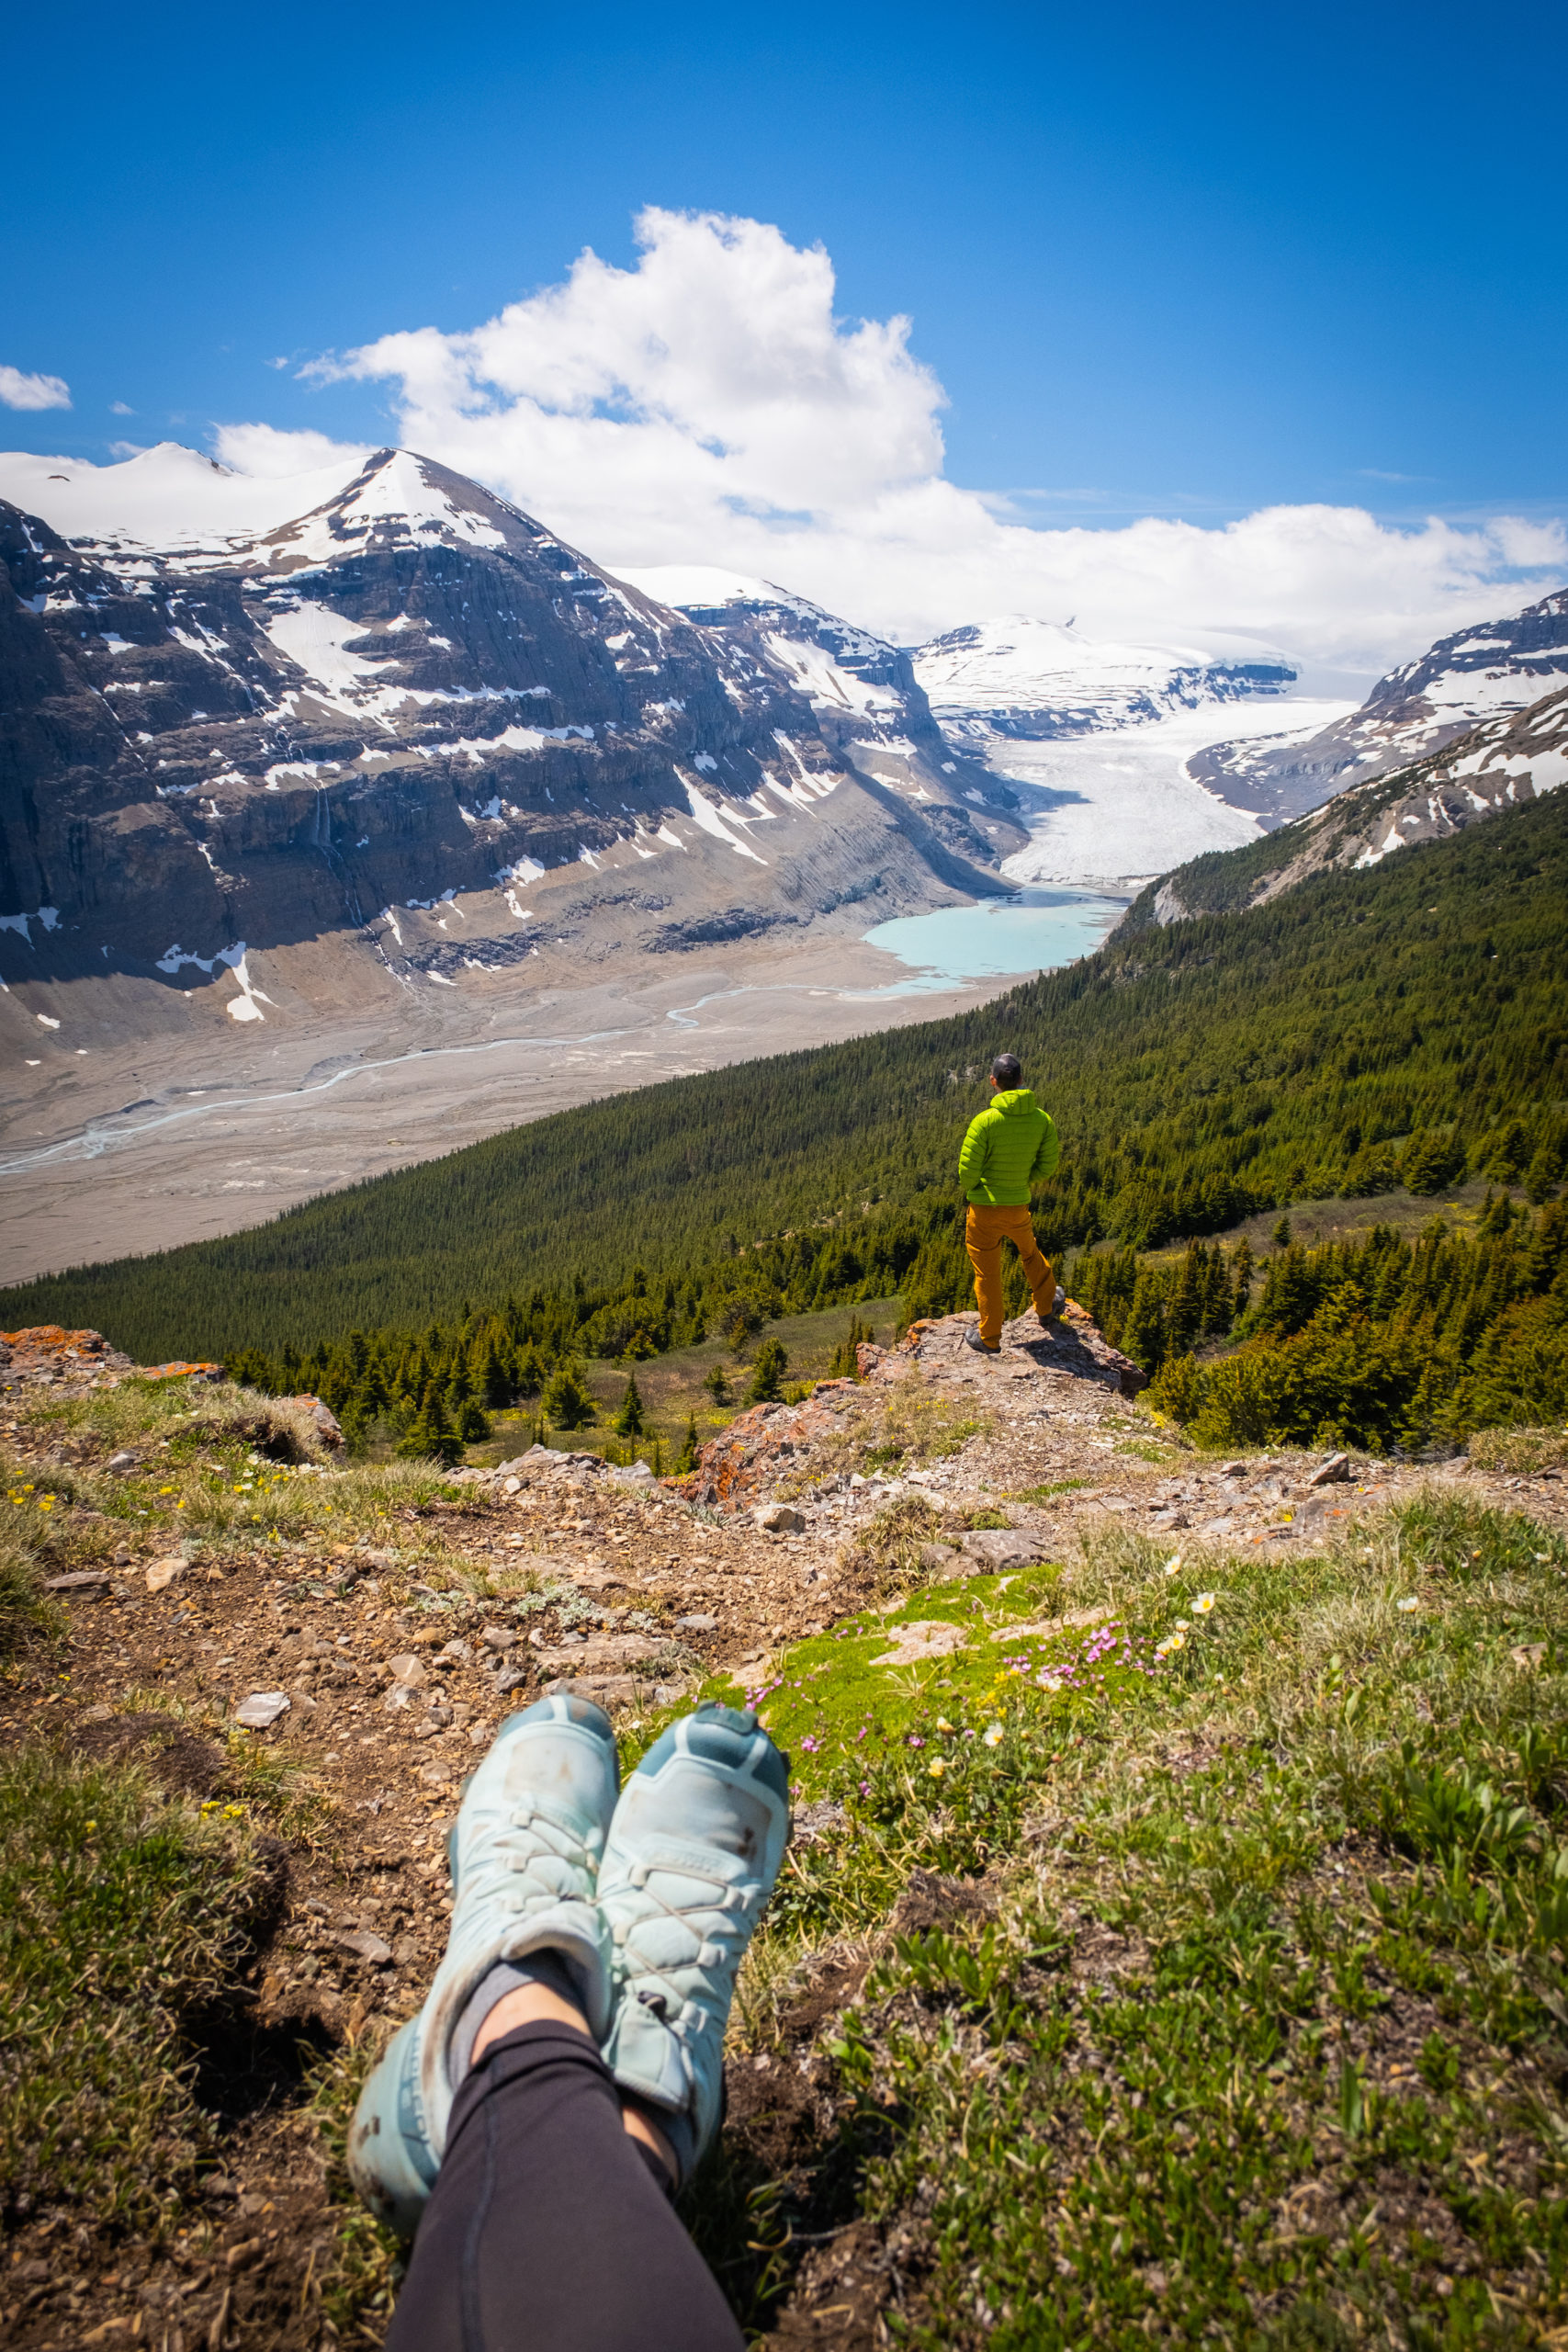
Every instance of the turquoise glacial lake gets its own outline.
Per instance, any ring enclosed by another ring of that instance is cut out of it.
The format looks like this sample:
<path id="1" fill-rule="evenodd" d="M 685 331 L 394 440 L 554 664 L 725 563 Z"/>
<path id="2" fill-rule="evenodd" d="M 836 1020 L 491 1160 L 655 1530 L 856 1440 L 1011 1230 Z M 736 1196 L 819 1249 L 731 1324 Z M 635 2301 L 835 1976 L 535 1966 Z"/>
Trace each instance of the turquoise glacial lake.
<path id="1" fill-rule="evenodd" d="M 1066 889 L 1032 888 L 1009 899 L 939 910 L 926 915 L 889 920 L 863 935 L 866 944 L 889 952 L 906 966 L 947 981 L 1029 975 L 1064 966 L 1095 950 L 1130 901 Z"/>

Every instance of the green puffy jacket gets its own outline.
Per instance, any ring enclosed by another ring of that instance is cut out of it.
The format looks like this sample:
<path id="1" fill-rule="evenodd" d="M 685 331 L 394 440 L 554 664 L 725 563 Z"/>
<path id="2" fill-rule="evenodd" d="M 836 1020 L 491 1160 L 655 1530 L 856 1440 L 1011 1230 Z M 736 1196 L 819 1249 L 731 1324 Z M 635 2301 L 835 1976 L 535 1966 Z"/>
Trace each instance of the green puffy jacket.
<path id="1" fill-rule="evenodd" d="M 1031 1090 L 998 1091 L 988 1107 L 970 1123 L 959 1158 L 959 1179 L 967 1200 L 976 1205 L 1028 1205 L 1033 1185 L 1053 1175 L 1060 1159 L 1060 1142 L 1052 1118 L 1037 1105 Z"/>

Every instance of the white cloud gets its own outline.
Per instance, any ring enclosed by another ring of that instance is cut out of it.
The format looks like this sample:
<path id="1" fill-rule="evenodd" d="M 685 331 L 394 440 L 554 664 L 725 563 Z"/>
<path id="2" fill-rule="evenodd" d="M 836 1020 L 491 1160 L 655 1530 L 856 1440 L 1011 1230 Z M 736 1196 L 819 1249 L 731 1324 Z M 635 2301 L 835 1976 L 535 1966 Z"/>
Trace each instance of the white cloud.
<path id="1" fill-rule="evenodd" d="M 17 411 L 39 411 L 71 408 L 72 404 L 68 385 L 61 378 L 39 373 L 29 374 L 0 363 L 0 403 Z"/>
<path id="2" fill-rule="evenodd" d="M 256 479 L 281 479 L 339 465 L 346 482 L 370 454 L 368 447 L 340 443 L 315 430 L 283 431 L 261 423 L 218 427 L 213 439 L 219 461 Z"/>
<path id="3" fill-rule="evenodd" d="M 309 367 L 309 378 L 391 382 L 398 440 L 496 487 L 611 567 L 701 561 L 761 574 L 906 640 L 969 621 L 1017 613 L 1077 620 L 1085 635 L 1280 643 L 1309 662 L 1376 672 L 1456 627 L 1523 604 L 1568 570 L 1563 527 L 1500 518 L 1463 528 L 1436 517 L 1415 528 L 1389 528 L 1361 508 L 1273 506 L 1221 527 L 1150 517 L 1122 527 L 1032 528 L 993 495 L 968 492 L 945 478 L 939 381 L 909 351 L 909 321 L 847 322 L 834 316 L 834 274 L 825 252 L 794 248 L 777 229 L 757 221 L 649 209 L 637 219 L 638 262 L 622 270 L 584 251 L 564 278 L 465 333 L 413 328 Z M 276 474 L 322 464 L 325 437 L 243 425 L 224 430 L 218 446 L 227 463 Z"/>
<path id="4" fill-rule="evenodd" d="M 125 402 L 118 400 L 110 403 L 110 413 L 120 416 L 129 416 L 135 413 L 134 409 Z"/>

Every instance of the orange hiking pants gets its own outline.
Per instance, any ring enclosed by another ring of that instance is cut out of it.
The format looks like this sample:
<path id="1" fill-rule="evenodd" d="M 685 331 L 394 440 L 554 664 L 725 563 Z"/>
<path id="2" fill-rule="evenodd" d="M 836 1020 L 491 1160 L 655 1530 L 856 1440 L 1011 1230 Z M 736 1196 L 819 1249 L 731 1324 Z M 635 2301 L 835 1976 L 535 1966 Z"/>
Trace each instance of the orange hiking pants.
<path id="1" fill-rule="evenodd" d="M 966 1250 L 975 1271 L 975 1288 L 980 1313 L 980 1338 L 987 1349 L 998 1346 L 1004 1322 L 1001 1247 L 1004 1238 L 1011 1241 L 1018 1252 L 1036 1311 L 1043 1320 L 1050 1317 L 1055 1302 L 1055 1284 L 1053 1267 L 1037 1248 L 1029 1206 L 992 1206 L 970 1204 L 966 1215 Z"/>

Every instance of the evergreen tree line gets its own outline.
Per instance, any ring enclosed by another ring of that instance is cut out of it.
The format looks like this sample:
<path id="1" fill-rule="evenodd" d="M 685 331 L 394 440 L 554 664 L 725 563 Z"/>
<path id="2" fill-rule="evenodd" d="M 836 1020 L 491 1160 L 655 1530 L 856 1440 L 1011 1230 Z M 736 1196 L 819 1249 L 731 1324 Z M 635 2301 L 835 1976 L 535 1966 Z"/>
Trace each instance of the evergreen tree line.
<path id="1" fill-rule="evenodd" d="M 274 1357 L 253 1346 L 236 1351 L 224 1363 L 231 1377 L 269 1395 L 318 1395 L 339 1418 L 350 1452 L 361 1453 L 374 1435 L 391 1436 L 400 1455 L 457 1461 L 466 1446 L 491 1435 L 493 1413 L 523 1404 L 535 1406 L 540 1428 L 573 1432 L 596 1421 L 600 1410 L 582 1376 L 585 1358 L 613 1356 L 629 1370 L 626 1389 L 610 1424 L 615 1434 L 633 1441 L 645 1435 L 648 1420 L 634 1366 L 672 1346 L 699 1345 L 715 1327 L 730 1340 L 737 1354 L 772 1317 L 839 1302 L 823 1282 L 812 1249 L 793 1246 L 794 1237 L 746 1269 L 727 1261 L 707 1281 L 654 1283 L 639 1267 L 622 1292 L 607 1298 L 579 1282 L 565 1297 L 536 1289 L 526 1303 L 509 1295 L 494 1311 L 462 1303 L 451 1326 L 434 1321 L 420 1331 L 354 1330 L 337 1341 L 320 1340 L 306 1353 L 287 1343 Z M 758 1347 L 743 1390 L 746 1403 L 775 1401 L 786 1396 L 787 1351 L 775 1336 Z M 826 1252 L 840 1291 L 868 1281 L 861 1257 L 834 1247 Z M 717 1363 L 705 1384 L 718 1406 L 734 1401 L 730 1379 Z M 870 1332 L 855 1317 L 848 1346 L 838 1352 L 853 1371 L 853 1342 Z M 689 1467 L 698 1441 L 692 1420 L 682 1462 Z"/>
<path id="2" fill-rule="evenodd" d="M 1451 1447 L 1479 1427 L 1540 1424 L 1568 1416 L 1568 1201 L 1554 1201 L 1535 1215 L 1504 1193 L 1488 1196 L 1476 1233 L 1458 1234 L 1439 1216 L 1411 1241 L 1385 1225 L 1355 1238 L 1307 1249 L 1292 1241 L 1285 1220 L 1258 1286 L 1251 1250 L 1244 1240 L 1233 1253 L 1195 1242 L 1178 1261 L 1150 1265 L 1132 1251 L 1099 1252 L 1074 1268 L 1075 1293 L 1113 1341 L 1155 1374 L 1148 1401 L 1205 1445 L 1303 1443 L 1412 1451 Z"/>
<path id="3" fill-rule="evenodd" d="M 1527 1188 L 1539 1204 L 1563 1180 L 1568 1144 L 1568 793 L 1359 871 L 1329 871 L 1264 906 L 1117 933 L 1093 956 L 953 1018 L 683 1079 L 580 1107 L 311 1203 L 247 1233 L 28 1283 L 0 1298 L 0 1322 L 94 1324 L 141 1359 L 338 1344 L 355 1329 L 418 1331 L 465 1299 L 499 1305 L 540 1287 L 572 1330 L 535 1342 L 553 1364 L 567 1345 L 631 1362 L 690 1337 L 696 1297 L 709 1334 L 767 1311 L 768 1290 L 804 1305 L 902 1293 L 911 1315 L 969 1302 L 954 1168 L 963 1126 L 986 1100 L 985 1069 L 996 1050 L 1012 1048 L 1063 1133 L 1063 1166 L 1035 1204 L 1043 1243 L 1057 1261 L 1071 1248 L 1145 1251 L 1309 1198 L 1374 1196 L 1402 1183 L 1428 1195 L 1464 1175 Z M 637 1292 L 634 1260 L 654 1271 Z"/>

